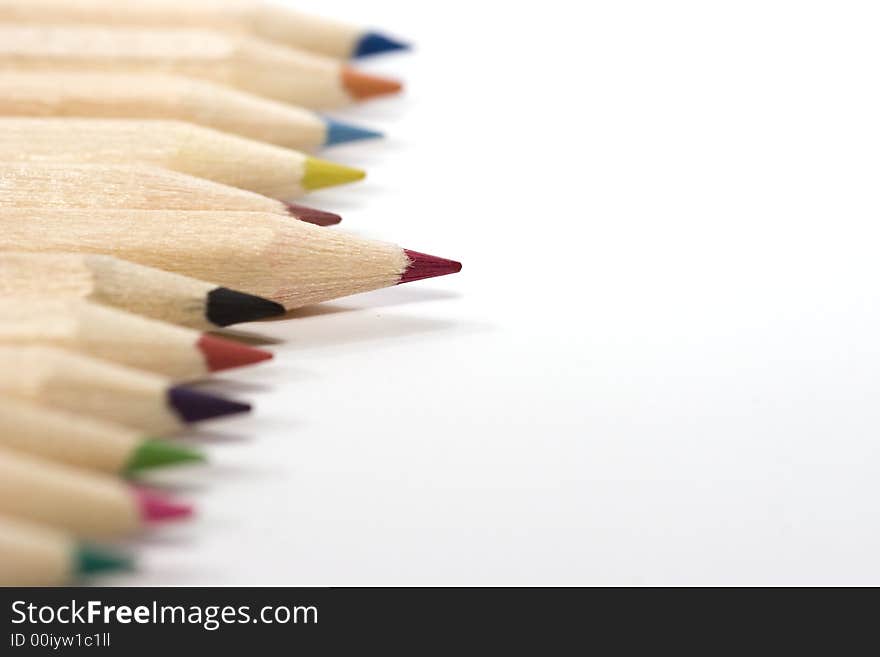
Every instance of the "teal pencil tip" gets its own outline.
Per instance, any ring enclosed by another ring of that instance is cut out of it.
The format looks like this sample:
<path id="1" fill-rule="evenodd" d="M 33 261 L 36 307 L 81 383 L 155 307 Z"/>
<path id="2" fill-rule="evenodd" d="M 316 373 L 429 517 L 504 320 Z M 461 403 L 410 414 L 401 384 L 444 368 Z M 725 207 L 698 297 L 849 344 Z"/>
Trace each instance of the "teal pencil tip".
<path id="1" fill-rule="evenodd" d="M 133 453 L 126 467 L 126 473 L 132 474 L 143 470 L 189 463 L 201 462 L 205 460 L 204 454 L 190 448 L 163 440 L 145 440 Z"/>
<path id="2" fill-rule="evenodd" d="M 81 545 L 76 548 L 75 557 L 75 572 L 79 575 L 89 575 L 119 571 L 131 570 L 134 562 L 126 555 L 89 545 Z"/>

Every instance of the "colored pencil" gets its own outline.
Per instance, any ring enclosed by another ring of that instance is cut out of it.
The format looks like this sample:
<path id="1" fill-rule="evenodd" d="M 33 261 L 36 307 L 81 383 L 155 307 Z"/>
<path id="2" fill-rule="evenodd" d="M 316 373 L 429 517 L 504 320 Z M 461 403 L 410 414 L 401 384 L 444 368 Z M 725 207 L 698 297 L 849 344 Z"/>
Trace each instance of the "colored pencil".
<path id="1" fill-rule="evenodd" d="M 22 25 L 2 24 L 0 28 L 0 69 L 20 71 L 60 71 L 93 70 L 122 73 L 163 72 L 214 81 L 265 97 L 312 109 L 333 109 L 371 98 L 397 93 L 403 88 L 398 81 L 366 74 L 336 60 L 245 36 L 203 30 L 115 28 L 95 26 Z"/>
<path id="2" fill-rule="evenodd" d="M 132 560 L 120 553 L 79 541 L 67 533 L 58 530 L 8 517 L 2 516 L 0 520 L 0 587 L 64 586 L 94 575 L 132 569 Z"/>
<path id="3" fill-rule="evenodd" d="M 0 344 L 7 346 L 48 346 L 62 348 L 134 368 L 161 374 L 177 381 L 194 380 L 206 377 L 211 373 L 258 363 L 273 358 L 270 352 L 230 340 L 81 300 L 57 298 L 51 299 L 11 297 L 0 299 Z"/>
<path id="4" fill-rule="evenodd" d="M 338 58 L 360 57 L 408 49 L 408 45 L 381 33 L 367 30 L 343 23 L 298 12 L 272 4 L 249 0 L 122 0 L 0 0 L 0 22 L 99 24 L 112 26 L 183 27 L 209 28 L 219 30 L 244 33 L 290 46 Z"/>
<path id="5" fill-rule="evenodd" d="M 0 395 L 0 446 L 42 458 L 86 469 L 121 475 L 129 475 L 156 468 L 203 461 L 203 453 L 180 444 L 149 437 L 127 427 L 63 411 L 38 406 L 30 402 Z"/>
<path id="6" fill-rule="evenodd" d="M 150 164 L 281 199 L 296 198 L 312 190 L 352 182 L 365 177 L 362 171 L 311 157 L 303 153 L 181 122 L 157 120 L 123 120 L 40 118 L 0 118 L 0 161 L 29 162 L 128 164 L 135 163 Z"/>
<path id="7" fill-rule="evenodd" d="M 381 133 L 333 120 L 310 111 L 203 80 L 160 74 L 36 71 L 0 71 L 0 115 L 40 117 L 119 118 L 180 120 L 292 149 L 313 150 L 319 147 L 380 137 Z"/>
<path id="8" fill-rule="evenodd" d="M 102 164 L 23 162 L 0 162 L 0 208 L 29 208 L 38 207 L 167 210 L 223 210 L 269 212 L 292 217 L 322 226 L 338 224 L 342 218 L 335 214 L 267 197 L 256 193 L 163 168 L 145 164 Z"/>
<path id="9" fill-rule="evenodd" d="M 30 252 L 55 251 L 75 251 L 85 253 L 104 253 L 134 262 L 203 279 L 277 301 L 289 309 L 394 285 L 461 271 L 461 265 L 456 262 L 407 250 L 392 244 L 373 241 L 264 213 L 124 211 L 116 210 L 36 210 L 0 210 L 0 249 Z"/>
<path id="10" fill-rule="evenodd" d="M 81 254 L 0 252 L 0 297 L 37 298 L 68 298 L 95 302 L 146 317 L 196 329 L 214 329 L 240 323 L 254 321 L 283 314 L 285 308 L 276 302 L 177 274 L 120 260 L 111 256 Z"/>
<path id="11" fill-rule="evenodd" d="M 167 435 L 180 431 L 190 424 L 250 411 L 250 406 L 176 384 L 167 378 L 60 349 L 44 347 L 0 347 L 0 393 L 41 405 L 110 421 L 154 435 Z"/>
<path id="12" fill-rule="evenodd" d="M 152 491 L 133 487 L 116 477 L 59 464 L 0 448 L 0 514 L 57 528 L 81 537 L 96 538 L 112 537 L 134 532 L 151 523 L 187 518 L 192 514 L 192 507 L 171 500 Z"/>

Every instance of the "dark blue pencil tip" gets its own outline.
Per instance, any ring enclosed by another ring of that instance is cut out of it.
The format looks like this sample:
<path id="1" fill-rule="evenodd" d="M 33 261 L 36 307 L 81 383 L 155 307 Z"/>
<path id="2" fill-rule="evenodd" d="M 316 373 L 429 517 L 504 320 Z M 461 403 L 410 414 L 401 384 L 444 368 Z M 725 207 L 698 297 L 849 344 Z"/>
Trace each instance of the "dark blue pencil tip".
<path id="1" fill-rule="evenodd" d="M 325 145 L 330 146 L 349 142 L 383 137 L 383 133 L 336 121 L 325 117 L 324 119 L 327 125 L 327 132 L 325 141 Z"/>
<path id="2" fill-rule="evenodd" d="M 357 58 L 379 54 L 410 49 L 410 45 L 390 38 L 380 33 L 374 32 L 367 32 L 361 38 L 357 44 L 352 57 Z"/>

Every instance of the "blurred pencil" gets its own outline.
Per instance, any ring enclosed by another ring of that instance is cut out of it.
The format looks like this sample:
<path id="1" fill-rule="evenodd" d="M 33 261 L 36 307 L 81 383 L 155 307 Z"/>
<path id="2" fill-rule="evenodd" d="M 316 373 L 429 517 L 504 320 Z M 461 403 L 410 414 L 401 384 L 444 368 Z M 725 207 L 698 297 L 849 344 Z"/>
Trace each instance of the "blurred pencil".
<path id="1" fill-rule="evenodd" d="M 178 381 L 201 379 L 214 372 L 255 364 L 273 358 L 270 352 L 219 337 L 76 299 L 50 299 L 6 297 L 0 299 L 0 344 L 7 346 L 48 346 L 62 348 L 134 368 L 157 373 Z"/>
<path id="2" fill-rule="evenodd" d="M 206 280 L 274 300 L 289 309 L 412 281 L 458 272 L 461 268 L 460 263 L 407 250 L 393 244 L 373 241 L 266 213 L 125 211 L 113 210 L 0 210 L 0 249 L 28 252 L 69 251 L 100 253 Z"/>
<path id="3" fill-rule="evenodd" d="M 98 538 L 112 537 L 134 532 L 149 524 L 185 518 L 192 514 L 192 508 L 150 491 L 132 487 L 115 476 L 92 472 L 36 458 L 0 448 L 0 514 L 68 531 L 79 537 Z"/>
<path id="4" fill-rule="evenodd" d="M 196 329 L 214 329 L 284 314 L 284 307 L 272 301 L 177 274 L 128 262 L 109 256 L 68 253 L 25 253 L 0 251 L 0 298 L 68 298 L 95 302 L 146 317 Z"/>
<path id="5" fill-rule="evenodd" d="M 322 226 L 337 224 L 342 220 L 338 215 L 292 203 L 287 203 L 252 192 L 159 167 L 145 164 L 97 164 L 0 161 L 0 208 L 72 208 L 257 211 L 285 215 Z"/>
<path id="6" fill-rule="evenodd" d="M 168 378 L 115 364 L 60 349 L 44 347 L 0 347 L 0 394 L 30 401 L 39 405 L 102 419 L 155 435 L 168 435 L 179 431 L 193 423 L 248 412 L 251 406 L 198 391 L 189 387 L 177 385 Z"/>
<path id="7" fill-rule="evenodd" d="M 249 0 L 131 0 L 0 0 L 0 22 L 102 24 L 110 26 L 183 27 L 207 28 L 249 34 L 286 45 L 338 58 L 359 57 L 408 49 L 406 44 L 379 32 L 367 30 L 347 24 L 298 12 L 273 4 Z"/>
<path id="8" fill-rule="evenodd" d="M 180 444 L 149 437 L 123 426 L 63 411 L 38 406 L 30 402 L 0 395 L 0 446 L 38 457 L 85 469 L 124 475 L 134 474 L 151 469 L 203 461 L 204 457 L 200 452 Z"/>
<path id="9" fill-rule="evenodd" d="M 0 118 L 0 161 L 53 163 L 150 164 L 276 198 L 285 199 L 299 197 L 309 191 L 360 180 L 365 176 L 362 171 L 315 158 L 299 152 L 247 139 L 182 122 L 155 120 L 136 120 Z"/>
<path id="10" fill-rule="evenodd" d="M 120 553 L 79 541 L 69 534 L 62 531 L 0 515 L 0 587 L 62 586 L 77 582 L 86 577 L 130 569 L 133 565 L 131 559 Z"/>
<path id="11" fill-rule="evenodd" d="M 250 37 L 204 30 L 172 29 L 143 29 L 123 27 L 44 25 L 18 25 L 0 23 L 0 69 L 18 71 L 60 71 L 93 70 L 121 73 L 170 73 L 214 81 L 262 96 L 312 109 L 331 109 L 376 97 L 398 93 L 402 87 L 398 81 L 366 74 L 331 58 L 293 49 Z"/>
<path id="12" fill-rule="evenodd" d="M 294 149 L 311 150 L 324 146 L 381 137 L 380 133 L 325 117 L 311 111 L 203 80 L 160 74 L 36 71 L 0 71 L 0 115 L 40 117 L 117 118 L 182 120 L 256 140 Z"/>

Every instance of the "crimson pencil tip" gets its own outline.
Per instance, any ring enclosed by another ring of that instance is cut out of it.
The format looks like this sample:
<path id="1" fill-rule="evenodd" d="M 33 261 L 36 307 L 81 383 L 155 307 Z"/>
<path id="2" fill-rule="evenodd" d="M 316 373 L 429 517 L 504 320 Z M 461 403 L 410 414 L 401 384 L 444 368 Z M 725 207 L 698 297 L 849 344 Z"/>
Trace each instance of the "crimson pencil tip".
<path id="1" fill-rule="evenodd" d="M 142 518 L 149 523 L 153 523 L 184 519 L 193 516 L 193 509 L 190 505 L 174 501 L 167 497 L 149 489 L 135 488 L 134 493 L 140 507 Z"/>
<path id="2" fill-rule="evenodd" d="M 342 217 L 336 214 L 297 204 L 291 203 L 285 203 L 288 213 L 292 216 L 302 221 L 320 226 L 327 226 L 339 224 L 342 220 Z"/>
<path id="3" fill-rule="evenodd" d="M 210 371 L 220 371 L 245 366 L 272 359 L 274 354 L 267 351 L 248 346 L 234 341 L 210 335 L 203 335 L 196 344 L 204 357 Z"/>
<path id="4" fill-rule="evenodd" d="M 462 264 L 456 261 L 451 260 L 409 250 L 404 251 L 411 262 L 401 277 L 399 284 L 406 283 L 460 272 L 462 268 Z"/>

